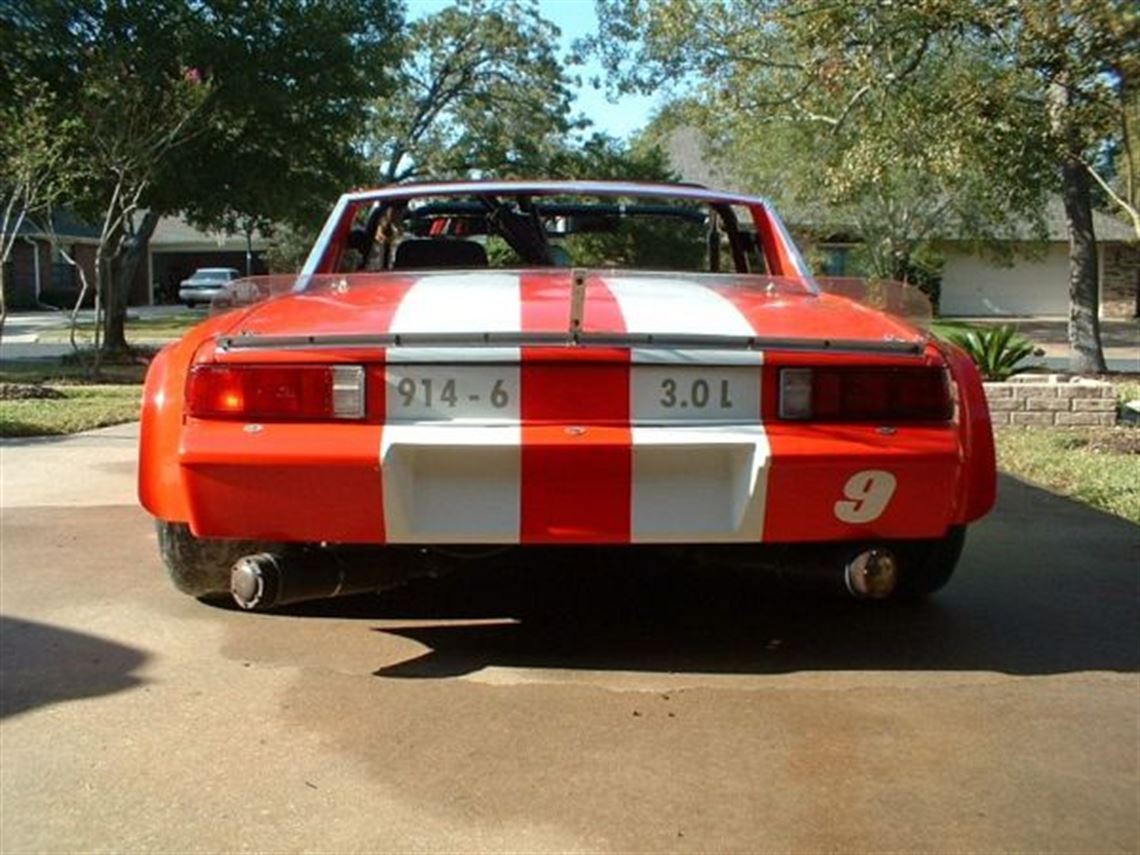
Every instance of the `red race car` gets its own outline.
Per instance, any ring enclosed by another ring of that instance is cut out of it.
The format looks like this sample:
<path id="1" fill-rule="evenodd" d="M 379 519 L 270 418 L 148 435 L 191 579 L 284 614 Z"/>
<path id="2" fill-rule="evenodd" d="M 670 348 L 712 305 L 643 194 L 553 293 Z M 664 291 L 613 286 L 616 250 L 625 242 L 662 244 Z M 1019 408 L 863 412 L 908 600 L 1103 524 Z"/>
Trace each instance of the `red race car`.
<path id="1" fill-rule="evenodd" d="M 157 355 L 148 373 L 143 406 L 139 474 L 140 501 L 156 519 L 162 555 L 177 588 L 196 597 L 227 595 L 248 609 L 384 587 L 470 558 L 557 555 L 589 559 L 600 548 L 756 564 L 776 558 L 790 569 L 823 570 L 861 599 L 928 594 L 948 582 L 960 554 L 966 525 L 988 512 L 996 496 L 992 433 L 980 377 L 968 358 L 915 323 L 930 311 L 920 292 L 890 283 L 815 280 L 776 213 L 765 200 L 686 185 L 531 181 L 421 184 L 350 193 L 340 198 L 300 274 L 232 282 L 211 317 Z"/>

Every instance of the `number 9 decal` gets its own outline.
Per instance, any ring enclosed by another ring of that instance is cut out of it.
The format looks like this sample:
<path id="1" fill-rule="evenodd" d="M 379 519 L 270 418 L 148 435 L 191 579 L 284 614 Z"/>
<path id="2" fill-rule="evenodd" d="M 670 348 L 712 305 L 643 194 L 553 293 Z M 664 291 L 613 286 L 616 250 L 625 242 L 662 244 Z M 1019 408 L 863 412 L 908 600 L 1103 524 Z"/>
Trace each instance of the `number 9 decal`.
<path id="1" fill-rule="evenodd" d="M 843 490 L 844 500 L 837 501 L 834 506 L 834 514 L 840 521 L 851 524 L 869 523 L 879 518 L 885 510 L 896 488 L 896 479 L 893 474 L 880 470 L 866 470 L 854 474 L 845 484 Z"/>

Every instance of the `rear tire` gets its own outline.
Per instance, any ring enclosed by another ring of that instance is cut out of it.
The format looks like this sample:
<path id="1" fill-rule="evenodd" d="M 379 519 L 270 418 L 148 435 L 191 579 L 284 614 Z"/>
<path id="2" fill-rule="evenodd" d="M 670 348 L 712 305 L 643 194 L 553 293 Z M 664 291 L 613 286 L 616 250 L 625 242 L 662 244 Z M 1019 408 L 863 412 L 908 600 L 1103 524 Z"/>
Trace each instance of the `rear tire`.
<path id="1" fill-rule="evenodd" d="M 900 575 L 895 594 L 899 599 L 918 599 L 934 593 L 944 587 L 952 577 L 964 547 L 966 526 L 955 526 L 942 538 L 900 545 Z"/>
<path id="2" fill-rule="evenodd" d="M 266 544 L 254 541 L 199 538 L 193 535 L 187 524 L 157 520 L 156 525 L 159 548 L 169 576 L 175 587 L 181 592 L 200 599 L 216 599 L 229 596 L 231 568 L 238 559 L 246 555 L 266 550 Z"/>

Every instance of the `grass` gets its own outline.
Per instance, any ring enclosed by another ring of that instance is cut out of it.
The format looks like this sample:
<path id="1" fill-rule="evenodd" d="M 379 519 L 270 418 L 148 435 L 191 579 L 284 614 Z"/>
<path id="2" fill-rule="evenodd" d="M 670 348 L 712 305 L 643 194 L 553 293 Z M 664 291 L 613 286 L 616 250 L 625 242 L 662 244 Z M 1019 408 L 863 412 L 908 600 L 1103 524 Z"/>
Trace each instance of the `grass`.
<path id="1" fill-rule="evenodd" d="M 0 364 L 0 383 L 33 384 L 44 384 L 56 386 L 90 385 L 92 382 L 81 365 L 55 358 L 47 359 L 11 360 Z M 125 385 L 138 386 L 143 382 L 147 366 L 140 361 L 124 364 L 111 363 L 102 366 L 98 383 L 104 385 Z"/>
<path id="2" fill-rule="evenodd" d="M 1109 377 L 1109 382 L 1113 383 L 1115 396 L 1118 402 L 1122 404 L 1134 400 L 1140 400 L 1140 380 L 1136 379 L 1136 375 L 1132 375 L 1126 380 L 1114 380 Z"/>
<path id="3" fill-rule="evenodd" d="M 126 326 L 126 333 L 128 340 L 174 340 L 181 337 L 186 331 L 206 319 L 208 315 L 204 312 L 193 312 L 174 316 L 128 319 Z M 46 330 L 38 335 L 38 342 L 65 343 L 69 341 L 69 328 L 64 328 Z M 82 345 L 93 344 L 93 327 L 89 324 L 80 324 L 77 330 L 76 341 Z"/>
<path id="4" fill-rule="evenodd" d="M 995 433 L 999 468 L 1006 472 L 1140 525 L 1140 429 L 1129 427 L 1107 428 L 1000 428 Z"/>
<path id="5" fill-rule="evenodd" d="M 61 435 L 132 421 L 138 417 L 142 387 L 135 385 L 60 385 L 54 387 L 64 396 L 59 398 L 18 400 L 0 399 L 0 436 L 11 437 Z"/>

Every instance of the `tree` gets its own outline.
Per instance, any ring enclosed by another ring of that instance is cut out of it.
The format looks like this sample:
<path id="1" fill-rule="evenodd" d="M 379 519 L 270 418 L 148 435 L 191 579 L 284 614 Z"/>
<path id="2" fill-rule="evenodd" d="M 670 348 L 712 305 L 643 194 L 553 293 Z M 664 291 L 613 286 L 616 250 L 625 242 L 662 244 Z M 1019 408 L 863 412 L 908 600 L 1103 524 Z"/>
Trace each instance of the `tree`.
<path id="1" fill-rule="evenodd" d="M 81 131 L 75 152 L 89 178 L 73 198 L 75 208 L 103 225 L 96 289 L 107 309 L 103 348 L 125 348 L 124 325 L 127 293 L 160 215 L 181 210 L 203 225 L 240 224 L 249 230 L 262 222 L 310 217 L 352 178 L 361 175 L 354 143 L 363 127 L 367 102 L 384 90 L 400 24 L 399 6 L 392 0 L 330 0 L 320 3 L 297 0 L 251 4 L 220 0 L 193 4 L 180 0 L 86 0 L 24 1 L 0 11 L 0 44 L 12 69 L 47 86 L 77 116 Z"/>
<path id="2" fill-rule="evenodd" d="M 868 207 L 863 226 L 887 225 L 886 234 L 870 239 L 883 245 L 889 258 L 905 261 L 905 244 L 936 219 L 982 238 L 1037 207 L 1046 190 L 1061 188 L 1071 228 L 1070 333 L 1075 371 L 1104 370 L 1099 340 L 1096 261 L 1089 189 L 1091 152 L 1113 133 L 1106 105 L 1113 99 L 1113 75 L 1136 51 L 1136 13 L 1122 0 L 1059 0 L 1012 4 L 998 0 L 917 0 L 911 3 L 798 5 L 765 0 L 725 0 L 699 4 L 693 0 L 598 0 L 605 39 L 596 36 L 583 46 L 600 54 L 618 88 L 644 88 L 689 78 L 705 115 L 721 118 L 714 126 L 743 128 L 757 137 L 776 125 L 791 136 L 786 151 L 808 151 L 818 159 L 821 188 L 829 197 Z M 936 217 L 903 202 L 923 198 Z"/>
<path id="3" fill-rule="evenodd" d="M 409 25 L 393 94 L 376 102 L 366 146 L 384 184 L 421 177 L 462 176 L 489 171 L 524 171 L 546 160 L 552 141 L 558 142 L 585 123 L 570 116 L 572 98 L 567 77 L 555 51 L 560 30 L 540 15 L 535 0 L 459 0 L 455 4 Z"/>
<path id="4" fill-rule="evenodd" d="M 209 132 L 172 158 L 163 176 L 163 207 L 183 210 L 191 221 L 203 227 L 249 234 L 286 224 L 306 230 L 323 219 L 332 200 L 347 188 L 369 181 L 371 172 L 359 148 L 371 101 L 394 90 L 394 70 L 403 47 L 401 10 L 395 0 L 340 0 L 317 3 L 295 1 L 268 5 L 237 3 L 214 4 L 214 21 L 195 32 L 194 56 L 210 58 L 206 69 L 212 89 L 208 110 Z"/>
<path id="5" fill-rule="evenodd" d="M 41 82 L 12 82 L 12 100 L 0 105 L 0 338 L 8 314 L 6 266 L 22 227 L 30 218 L 49 210 L 56 201 L 68 192 L 76 178 L 76 169 L 72 156 L 74 121 L 55 121 L 55 99 Z"/>

